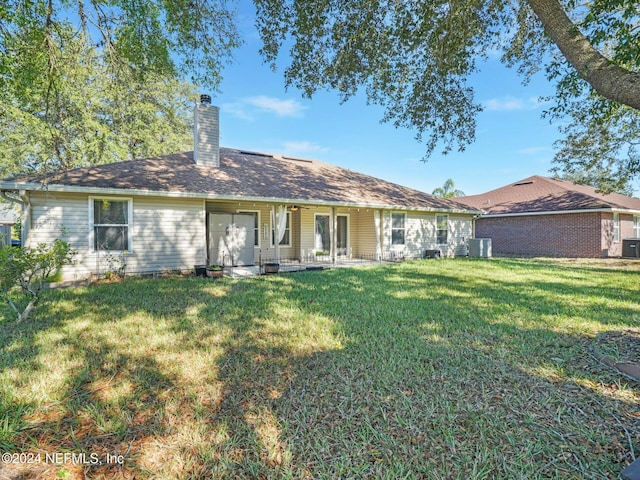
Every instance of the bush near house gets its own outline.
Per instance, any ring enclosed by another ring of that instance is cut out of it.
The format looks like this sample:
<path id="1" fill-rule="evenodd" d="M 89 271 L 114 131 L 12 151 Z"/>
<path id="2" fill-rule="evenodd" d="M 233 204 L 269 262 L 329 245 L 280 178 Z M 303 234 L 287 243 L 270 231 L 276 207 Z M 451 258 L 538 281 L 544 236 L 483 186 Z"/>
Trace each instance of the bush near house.
<path id="1" fill-rule="evenodd" d="M 49 302 L 41 305 L 27 322 L 4 322 L 0 331 L 0 449 L 7 452 L 96 454 L 101 461 L 121 454 L 122 463 L 5 465 L 37 474 L 73 478 L 465 478 L 520 479 L 615 478 L 640 450 L 640 386 L 601 365 L 587 351 L 597 334 L 637 326 L 640 319 L 639 267 L 510 259 L 446 259 L 439 262 L 419 261 L 368 268 L 342 269 L 211 282 L 203 278 L 137 280 L 52 292 Z"/>
<path id="2" fill-rule="evenodd" d="M 51 246 L 41 243 L 35 249 L 17 248 L 7 245 L 0 248 L 0 294 L 11 308 L 18 321 L 25 320 L 38 300 L 44 283 L 55 280 L 55 276 L 63 266 L 69 264 L 72 260 L 74 253 L 67 242 L 57 239 Z M 27 296 L 26 306 L 21 309 L 17 306 L 21 303 L 21 296 Z"/>

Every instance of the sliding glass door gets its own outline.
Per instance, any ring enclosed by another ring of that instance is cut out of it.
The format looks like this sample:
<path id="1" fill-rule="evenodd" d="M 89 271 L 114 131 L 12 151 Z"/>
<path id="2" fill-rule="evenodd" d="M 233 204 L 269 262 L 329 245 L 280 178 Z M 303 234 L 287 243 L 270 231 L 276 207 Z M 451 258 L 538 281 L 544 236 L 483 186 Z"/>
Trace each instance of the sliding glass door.
<path id="1" fill-rule="evenodd" d="M 331 245 L 332 241 L 331 234 L 331 216 L 327 214 L 315 214 L 315 255 L 331 255 Z M 348 215 L 337 215 L 336 246 L 336 254 L 339 256 L 344 256 L 348 254 Z"/>

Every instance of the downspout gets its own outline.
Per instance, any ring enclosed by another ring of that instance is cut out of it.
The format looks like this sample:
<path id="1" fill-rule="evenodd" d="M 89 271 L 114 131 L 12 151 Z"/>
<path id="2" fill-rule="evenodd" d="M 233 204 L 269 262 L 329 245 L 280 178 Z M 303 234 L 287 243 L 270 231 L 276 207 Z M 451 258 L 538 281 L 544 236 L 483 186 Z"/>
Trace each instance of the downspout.
<path id="1" fill-rule="evenodd" d="M 12 193 L 16 193 L 14 191 L 6 190 L 0 190 L 0 196 L 4 199 L 9 202 L 16 203 L 24 207 L 28 202 L 24 200 L 13 197 L 8 194 Z M 20 191 L 19 195 L 20 195 L 21 198 L 24 194 L 24 191 Z"/>

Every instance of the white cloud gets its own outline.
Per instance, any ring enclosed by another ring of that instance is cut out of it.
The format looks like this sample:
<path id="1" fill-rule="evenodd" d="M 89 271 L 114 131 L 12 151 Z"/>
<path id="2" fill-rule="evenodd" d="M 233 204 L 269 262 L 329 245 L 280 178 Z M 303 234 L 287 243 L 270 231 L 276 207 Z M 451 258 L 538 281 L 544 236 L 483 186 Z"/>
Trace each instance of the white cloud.
<path id="1" fill-rule="evenodd" d="M 222 104 L 221 109 L 230 114 L 243 120 L 250 121 L 255 121 L 260 113 L 274 114 L 279 117 L 302 117 L 304 111 L 307 107 L 294 100 L 286 100 L 260 95 L 261 96 L 246 97 L 236 102 Z"/>
<path id="2" fill-rule="evenodd" d="M 539 108 L 546 103 L 541 101 L 538 97 L 520 98 L 509 96 L 504 97 L 494 98 L 486 100 L 482 103 L 484 110 L 489 111 L 513 111 L 534 110 Z"/>
<path id="3" fill-rule="evenodd" d="M 260 95 L 262 96 L 248 97 L 242 100 L 243 102 L 262 111 L 270 112 L 282 117 L 302 117 L 305 106 L 294 100 L 282 100 L 277 98 Z"/>
<path id="4" fill-rule="evenodd" d="M 549 152 L 553 150 L 549 147 L 545 146 L 540 146 L 538 147 L 530 147 L 521 149 L 517 151 L 518 154 L 525 155 L 534 155 L 539 154 L 543 152 Z"/>
<path id="5" fill-rule="evenodd" d="M 283 143 L 283 147 L 285 151 L 285 154 L 293 156 L 296 155 L 305 156 L 314 155 L 312 154 L 327 152 L 328 148 L 309 141 L 288 141 Z"/>
<path id="6" fill-rule="evenodd" d="M 251 113 L 246 110 L 246 106 L 241 102 L 237 102 L 233 103 L 225 103 L 221 105 L 221 110 L 243 120 L 252 121 L 256 119 Z"/>

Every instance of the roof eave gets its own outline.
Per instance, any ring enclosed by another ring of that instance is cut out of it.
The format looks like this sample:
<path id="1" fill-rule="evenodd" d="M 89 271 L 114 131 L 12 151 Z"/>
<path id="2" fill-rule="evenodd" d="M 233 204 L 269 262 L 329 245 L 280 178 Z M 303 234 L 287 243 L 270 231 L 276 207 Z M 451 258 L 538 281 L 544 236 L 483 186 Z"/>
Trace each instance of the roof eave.
<path id="1" fill-rule="evenodd" d="M 490 213 L 483 213 L 481 218 L 496 218 L 505 217 L 528 216 L 553 215 L 566 214 L 593 213 L 617 213 L 636 214 L 640 214 L 640 210 L 617 208 L 608 207 L 610 208 L 580 209 L 557 211 L 526 212 L 492 214 Z"/>
<path id="2" fill-rule="evenodd" d="M 339 206 L 357 208 L 364 208 L 398 210 L 430 212 L 443 212 L 457 214 L 479 215 L 481 210 L 411 206 L 373 203 L 365 202 L 345 202 L 303 199 L 299 198 L 257 197 L 238 195 L 222 195 L 209 193 L 166 191 L 135 189 L 72 186 L 66 185 L 19 182 L 1 181 L 0 190 L 21 191 L 38 191 L 68 193 L 79 193 L 93 195 L 146 196 L 193 199 L 239 201 L 301 204 L 323 206 Z"/>

